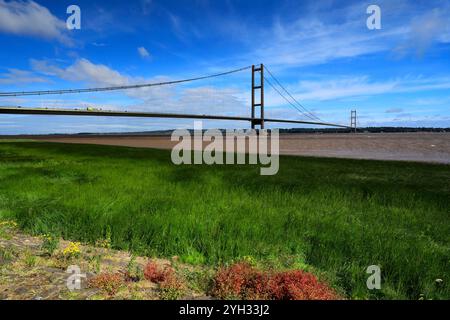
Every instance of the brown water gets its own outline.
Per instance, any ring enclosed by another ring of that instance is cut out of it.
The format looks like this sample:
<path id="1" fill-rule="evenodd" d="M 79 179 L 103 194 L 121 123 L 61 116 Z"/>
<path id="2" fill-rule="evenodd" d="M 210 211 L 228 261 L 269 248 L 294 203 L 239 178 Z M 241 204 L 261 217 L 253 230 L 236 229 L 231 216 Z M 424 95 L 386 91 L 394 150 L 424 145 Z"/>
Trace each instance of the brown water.
<path id="1" fill-rule="evenodd" d="M 399 160 L 442 163 L 450 164 L 450 133 L 377 133 L 373 134 L 292 134 L 280 136 L 280 153 L 287 155 L 296 155 L 328 157 L 387 160 Z M 131 135 L 95 136 L 31 136 L 27 138 L 53 142 L 74 143 L 94 144 L 171 149 L 177 142 L 170 141 L 170 136 L 135 136 Z"/>

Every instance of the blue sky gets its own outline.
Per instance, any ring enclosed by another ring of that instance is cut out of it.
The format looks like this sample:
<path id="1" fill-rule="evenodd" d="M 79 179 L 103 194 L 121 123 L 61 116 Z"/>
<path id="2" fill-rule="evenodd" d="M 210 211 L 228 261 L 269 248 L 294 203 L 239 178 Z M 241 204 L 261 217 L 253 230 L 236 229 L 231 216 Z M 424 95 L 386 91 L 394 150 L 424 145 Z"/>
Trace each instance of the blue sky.
<path id="1" fill-rule="evenodd" d="M 332 122 L 348 123 L 351 108 L 358 109 L 360 126 L 450 126 L 450 1 L 333 1 L 329 0 L 301 1 L 218 1 L 197 0 L 173 1 L 142 0 L 118 1 L 0 1 L 0 91 L 32 90 L 115 85 L 171 80 L 218 72 L 260 63 L 265 63 L 295 97 L 322 119 Z M 250 115 L 250 71 L 245 71 L 231 76 L 184 85 L 145 89 L 122 92 L 56 96 L 1 98 L 0 105 L 71 108 L 92 106 L 105 109 L 238 115 Z M 192 120 L 129 119 L 28 116 L 0 116 L 0 134 L 71 132 L 135 131 L 193 127 Z M 305 119 L 269 88 L 266 93 L 267 117 Z M 81 7 L 81 30 L 68 30 L 65 22 L 68 17 L 66 10 L 71 3 Z M 381 9 L 381 30 L 368 30 L 366 7 L 376 3 Z M 247 127 L 248 123 L 207 122 L 204 127 Z"/>

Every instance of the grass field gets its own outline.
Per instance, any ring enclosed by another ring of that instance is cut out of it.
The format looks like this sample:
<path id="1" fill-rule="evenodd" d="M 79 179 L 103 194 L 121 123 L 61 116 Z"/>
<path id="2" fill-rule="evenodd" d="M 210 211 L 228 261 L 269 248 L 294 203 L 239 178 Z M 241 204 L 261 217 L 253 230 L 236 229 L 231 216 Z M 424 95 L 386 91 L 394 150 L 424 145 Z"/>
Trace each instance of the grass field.
<path id="1" fill-rule="evenodd" d="M 250 259 L 267 267 L 307 269 L 327 280 L 348 298 L 378 298 L 437 299 L 450 299 L 450 166 L 412 163 L 288 157 L 280 157 L 280 172 L 274 176 L 260 176 L 258 166 L 176 166 L 171 163 L 169 151 L 106 146 L 57 144 L 36 142 L 0 142 L 0 218 L 15 218 L 22 229 L 33 234 L 52 233 L 68 239 L 92 243 L 110 234 L 113 247 L 151 256 L 167 257 L 178 255 L 185 262 L 215 265 L 241 259 Z M 380 265 L 382 273 L 382 290 L 369 291 L 366 287 L 366 268 L 370 265 Z"/>

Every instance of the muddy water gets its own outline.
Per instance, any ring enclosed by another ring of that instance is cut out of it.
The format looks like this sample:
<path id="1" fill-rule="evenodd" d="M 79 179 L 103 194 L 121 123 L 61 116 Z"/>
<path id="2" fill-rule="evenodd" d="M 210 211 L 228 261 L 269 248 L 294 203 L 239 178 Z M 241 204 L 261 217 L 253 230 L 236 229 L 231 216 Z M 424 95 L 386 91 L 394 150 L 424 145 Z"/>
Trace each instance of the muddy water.
<path id="1" fill-rule="evenodd" d="M 450 133 L 378 133 L 374 134 L 292 134 L 280 136 L 280 154 L 329 157 L 386 160 L 399 160 L 442 163 L 450 164 Z M 119 136 L 33 136 L 29 138 L 53 142 L 76 143 L 113 145 L 170 149 L 177 143 L 170 141 L 170 136 L 137 136 L 127 135 Z"/>

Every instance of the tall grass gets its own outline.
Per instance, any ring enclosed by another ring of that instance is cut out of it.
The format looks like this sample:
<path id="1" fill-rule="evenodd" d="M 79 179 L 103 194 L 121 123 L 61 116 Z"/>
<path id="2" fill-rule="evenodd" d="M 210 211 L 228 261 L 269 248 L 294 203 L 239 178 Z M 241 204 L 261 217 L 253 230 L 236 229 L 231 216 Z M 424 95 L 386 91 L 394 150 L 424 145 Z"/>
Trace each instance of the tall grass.
<path id="1" fill-rule="evenodd" d="M 55 144 L 32 142 L 0 142 L 0 218 L 15 218 L 23 229 L 32 233 L 54 233 L 73 240 L 93 243 L 110 232 L 113 247 L 151 256 L 166 256 L 179 255 L 183 259 L 215 264 L 228 262 L 246 257 L 281 268 L 286 266 L 310 269 L 325 278 L 350 298 L 450 298 L 450 181 L 450 166 L 413 163 L 288 157 L 280 158 L 280 172 L 274 176 L 259 176 L 259 167 L 250 165 L 222 166 L 176 166 L 171 163 L 169 151 L 104 146 Z M 369 291 L 366 286 L 366 267 L 379 264 L 382 272 L 382 289 Z"/>

